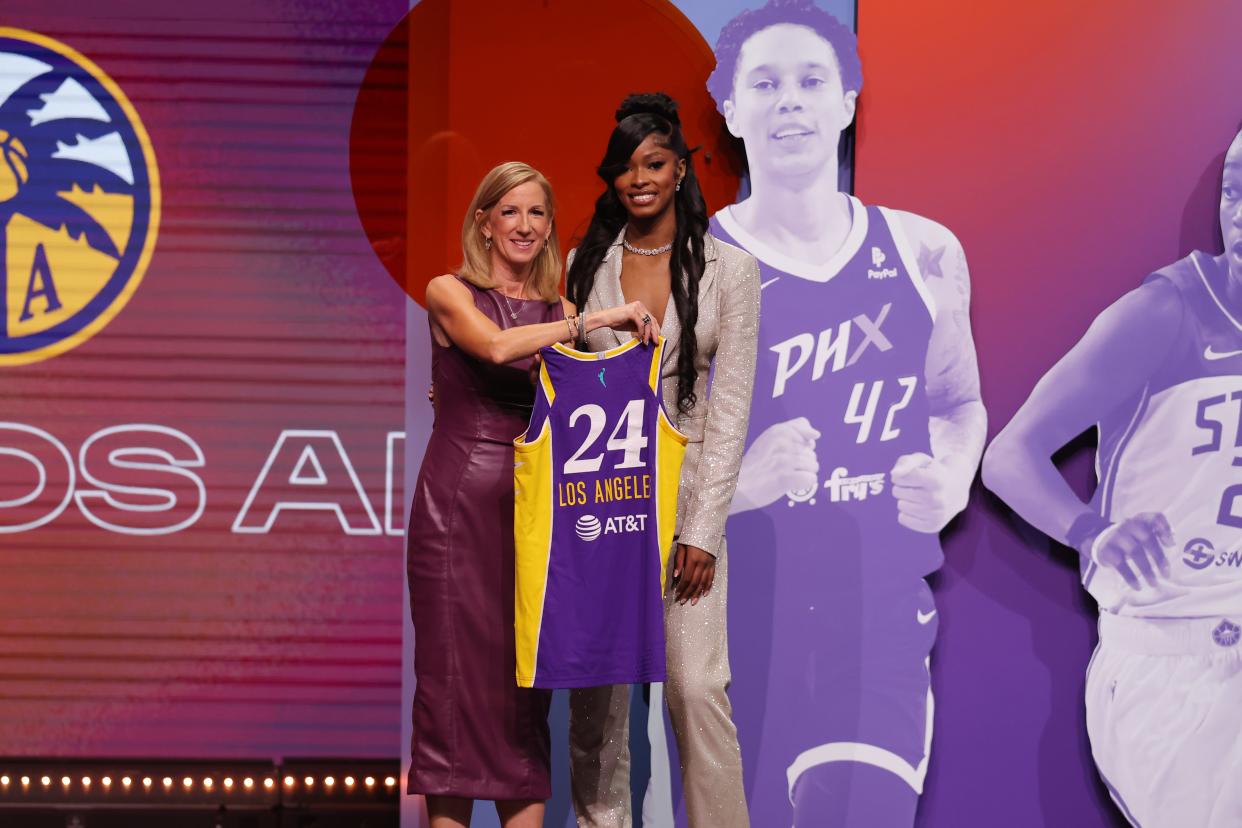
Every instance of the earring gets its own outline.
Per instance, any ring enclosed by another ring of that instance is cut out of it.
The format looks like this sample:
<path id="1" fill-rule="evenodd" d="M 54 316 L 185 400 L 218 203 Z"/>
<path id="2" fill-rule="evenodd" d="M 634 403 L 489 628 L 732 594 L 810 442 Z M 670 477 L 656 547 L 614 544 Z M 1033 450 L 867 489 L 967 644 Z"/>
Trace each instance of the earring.
<path id="1" fill-rule="evenodd" d="M 675 189 L 678 193 L 681 189 L 682 183 L 680 179 L 676 185 Z"/>
<path id="2" fill-rule="evenodd" d="M 490 251 L 492 244 L 492 239 L 489 237 L 485 237 L 484 245 L 485 249 Z"/>

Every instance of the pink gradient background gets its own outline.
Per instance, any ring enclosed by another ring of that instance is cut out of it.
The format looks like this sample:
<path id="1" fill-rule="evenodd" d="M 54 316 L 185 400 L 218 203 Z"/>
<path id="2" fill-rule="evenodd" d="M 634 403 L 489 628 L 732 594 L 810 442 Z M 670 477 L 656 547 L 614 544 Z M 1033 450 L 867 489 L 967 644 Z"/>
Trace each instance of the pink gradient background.
<path id="1" fill-rule="evenodd" d="M 1043 372 L 1075 342 L 1098 312 L 1149 273 L 1197 248 L 1220 252 L 1216 212 L 1222 156 L 1242 117 L 1242 51 L 1237 45 L 1242 7 L 1221 3 L 1157 4 L 1045 2 L 920 4 L 889 0 L 861 0 L 858 21 L 865 85 L 859 109 L 856 188 L 863 200 L 920 212 L 949 226 L 965 245 L 974 287 L 972 317 L 992 435 L 1007 422 Z M 951 527 L 945 544 L 947 563 L 935 582 L 942 624 L 933 662 L 937 707 L 936 735 L 919 825 L 1091 826 L 1124 824 L 1099 784 L 1090 757 L 1082 711 L 1084 674 L 1094 641 L 1095 604 L 1080 589 L 1073 557 L 1012 516 L 994 497 L 977 487 L 968 512 Z M 1068 458 L 1067 474 L 1084 495 L 1093 484 L 1089 452 L 1081 447 Z"/>

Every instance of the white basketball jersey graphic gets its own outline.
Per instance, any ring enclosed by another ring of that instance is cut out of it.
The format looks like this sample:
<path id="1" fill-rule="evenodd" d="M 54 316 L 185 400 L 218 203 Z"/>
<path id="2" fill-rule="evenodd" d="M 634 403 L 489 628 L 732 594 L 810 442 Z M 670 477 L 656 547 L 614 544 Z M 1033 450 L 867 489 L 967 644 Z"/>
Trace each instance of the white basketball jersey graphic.
<path id="1" fill-rule="evenodd" d="M 1185 310 L 1179 340 L 1138 396 L 1101 421 L 1097 471 L 1100 481 L 1095 500 L 1102 516 L 1115 523 L 1145 512 L 1163 513 L 1173 530 L 1175 545 L 1167 551 L 1172 576 L 1158 587 L 1130 588 L 1114 569 L 1086 564 L 1083 583 L 1104 610 L 1124 615 L 1155 617 L 1199 617 L 1242 612 L 1242 322 L 1226 303 L 1226 275 L 1209 256 L 1198 252 L 1148 278 L 1167 280 L 1175 285 Z"/>

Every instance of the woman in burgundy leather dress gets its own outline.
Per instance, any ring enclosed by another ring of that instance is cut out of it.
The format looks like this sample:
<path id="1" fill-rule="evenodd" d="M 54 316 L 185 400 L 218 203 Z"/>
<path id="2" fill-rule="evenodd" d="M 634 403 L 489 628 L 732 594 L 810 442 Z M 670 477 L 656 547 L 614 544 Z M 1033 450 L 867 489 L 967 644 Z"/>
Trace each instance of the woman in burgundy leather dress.
<path id="1" fill-rule="evenodd" d="M 530 377 L 533 354 L 546 345 L 577 340 L 579 332 L 606 326 L 635 331 L 648 340 L 658 336 L 658 327 L 640 301 L 576 317 L 573 306 L 557 294 L 561 271 L 550 183 L 525 163 L 510 162 L 495 168 L 484 177 L 468 210 L 462 232 L 463 262 L 458 274 L 435 277 L 427 287 L 436 417 L 415 488 L 408 538 L 408 578 L 416 640 L 412 756 L 407 791 L 425 794 L 433 828 L 468 825 L 474 799 L 494 800 L 505 828 L 543 825 L 544 801 L 549 797 L 548 691 L 517 688 L 514 632 L 513 441 L 526 427 L 535 395 Z"/>

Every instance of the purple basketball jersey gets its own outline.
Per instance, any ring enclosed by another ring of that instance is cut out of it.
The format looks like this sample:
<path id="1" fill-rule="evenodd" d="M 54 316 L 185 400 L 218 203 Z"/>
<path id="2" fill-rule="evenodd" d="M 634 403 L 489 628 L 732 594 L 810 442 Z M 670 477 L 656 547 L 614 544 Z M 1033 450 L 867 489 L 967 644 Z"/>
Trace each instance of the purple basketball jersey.
<path id="1" fill-rule="evenodd" d="M 579 687 L 665 680 L 663 596 L 666 565 L 672 542 L 680 467 L 686 442 L 665 414 L 658 391 L 661 343 L 651 347 L 634 340 L 610 351 L 590 355 L 559 346 L 544 349 L 539 388 L 528 432 L 515 442 L 517 590 L 516 624 L 519 685 L 548 688 Z"/>
<path id="2" fill-rule="evenodd" d="M 920 792 L 930 743 L 930 681 L 926 663 L 936 630 L 934 601 L 922 577 L 939 567 L 943 558 L 937 537 L 900 526 L 888 476 L 899 456 L 919 452 L 930 454 L 929 410 L 924 371 L 936 308 L 895 215 L 852 198 L 853 222 L 841 251 L 818 267 L 790 258 L 746 233 L 727 209 L 712 218 L 711 233 L 749 251 L 760 261 L 762 295 L 757 371 L 747 446 L 772 426 L 805 417 L 818 432 L 819 483 L 803 491 L 791 491 L 767 507 L 736 513 L 729 521 L 732 580 L 730 615 L 751 625 L 769 618 L 770 629 L 752 631 L 774 643 L 762 652 L 735 638 L 731 654 L 737 680 L 731 694 L 744 755 L 782 758 L 749 763 L 747 785 L 755 824 L 792 824 L 797 782 L 809 771 L 852 760 L 891 769 Z"/>

